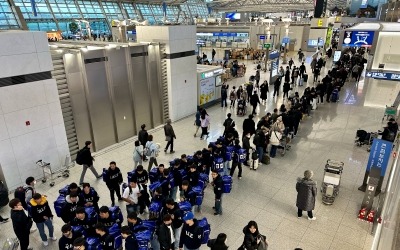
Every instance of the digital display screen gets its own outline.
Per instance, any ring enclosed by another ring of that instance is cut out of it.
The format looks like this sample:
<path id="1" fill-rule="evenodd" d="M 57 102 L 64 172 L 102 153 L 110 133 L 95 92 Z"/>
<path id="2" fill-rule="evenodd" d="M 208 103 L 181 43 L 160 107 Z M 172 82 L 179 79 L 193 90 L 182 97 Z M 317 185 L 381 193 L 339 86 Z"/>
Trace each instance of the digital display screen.
<path id="1" fill-rule="evenodd" d="M 324 44 L 324 43 L 323 39 L 319 39 L 319 44 L 317 39 L 309 39 L 308 42 L 308 46 L 310 47 L 314 47 L 321 46 L 321 48 Z"/>
<path id="2" fill-rule="evenodd" d="M 240 20 L 241 14 L 239 13 L 233 12 L 235 13 L 226 13 L 226 18 L 229 18 L 229 20 Z"/>
<path id="3" fill-rule="evenodd" d="M 345 31 L 344 33 L 343 46 L 358 47 L 370 47 L 372 44 L 374 36 L 374 31 Z"/>

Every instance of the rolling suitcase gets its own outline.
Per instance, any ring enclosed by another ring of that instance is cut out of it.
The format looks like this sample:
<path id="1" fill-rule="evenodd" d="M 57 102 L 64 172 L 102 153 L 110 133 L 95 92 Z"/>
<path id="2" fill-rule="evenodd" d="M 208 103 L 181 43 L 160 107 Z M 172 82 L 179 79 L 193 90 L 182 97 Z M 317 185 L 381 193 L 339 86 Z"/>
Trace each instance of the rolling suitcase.
<path id="1" fill-rule="evenodd" d="M 306 73 L 303 74 L 303 79 L 304 83 L 307 83 L 308 79 L 308 74 Z"/>
<path id="2" fill-rule="evenodd" d="M 254 151 L 252 152 L 250 162 L 251 160 L 250 169 L 257 170 L 258 166 L 258 154 L 256 150 L 252 150 Z"/>
<path id="3" fill-rule="evenodd" d="M 7 238 L 5 242 L 2 249 L 5 250 L 17 250 L 19 247 L 19 242 L 17 238 Z"/>

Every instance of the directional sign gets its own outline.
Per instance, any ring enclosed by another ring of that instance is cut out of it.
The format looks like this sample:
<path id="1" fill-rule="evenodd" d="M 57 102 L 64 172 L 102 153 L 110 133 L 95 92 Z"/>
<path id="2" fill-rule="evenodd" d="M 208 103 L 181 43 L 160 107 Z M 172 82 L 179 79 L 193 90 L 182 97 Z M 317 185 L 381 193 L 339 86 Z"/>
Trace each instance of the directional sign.
<path id="1" fill-rule="evenodd" d="M 265 48 L 270 48 L 271 47 L 271 43 L 264 43 L 263 46 Z"/>
<path id="2" fill-rule="evenodd" d="M 290 38 L 288 37 L 283 37 L 282 42 L 282 43 L 286 44 L 290 42 Z"/>

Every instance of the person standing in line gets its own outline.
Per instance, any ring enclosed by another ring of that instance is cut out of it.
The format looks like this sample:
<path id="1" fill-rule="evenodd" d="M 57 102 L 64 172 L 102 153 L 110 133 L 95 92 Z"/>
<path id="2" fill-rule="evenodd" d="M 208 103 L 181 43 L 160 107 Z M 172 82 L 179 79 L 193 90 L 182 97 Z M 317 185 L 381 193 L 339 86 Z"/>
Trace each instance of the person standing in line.
<path id="1" fill-rule="evenodd" d="M 194 214 L 192 212 L 188 212 L 183 218 L 185 222 L 182 231 L 179 243 L 179 250 L 185 249 L 186 250 L 199 250 L 201 246 L 202 234 L 203 233 L 201 229 L 198 225 L 198 221 L 194 218 Z"/>
<path id="2" fill-rule="evenodd" d="M 144 157 L 144 149 L 139 140 L 135 141 L 135 146 L 133 154 L 134 167 L 136 168 L 138 165 L 142 165 L 142 164 Z"/>
<path id="3" fill-rule="evenodd" d="M 153 142 L 153 135 L 149 135 L 148 138 L 148 140 L 145 146 L 145 151 L 147 151 L 147 155 L 151 157 L 150 158 L 148 166 L 148 171 L 149 173 L 151 169 L 153 164 L 157 167 L 158 167 L 158 165 L 156 157 L 158 156 L 159 150 L 158 146 Z"/>
<path id="4" fill-rule="evenodd" d="M 35 193 L 30 201 L 29 205 L 31 206 L 31 213 L 33 221 L 36 223 L 38 230 L 44 246 L 48 246 L 49 245 L 45 231 L 45 224 L 47 227 L 49 232 L 49 236 L 51 240 L 56 241 L 57 239 L 54 235 L 53 219 L 53 215 L 50 208 L 47 200 L 45 196 L 43 196 L 39 193 Z"/>
<path id="5" fill-rule="evenodd" d="M 82 185 L 83 184 L 85 175 L 88 168 L 90 169 L 97 179 L 102 177 L 102 175 L 99 175 L 93 165 L 93 161 L 95 161 L 96 160 L 92 157 L 91 152 L 92 143 L 91 141 L 87 141 L 85 142 L 85 147 L 79 151 L 82 151 L 79 153 L 78 151 L 78 154 L 81 154 L 80 158 L 81 156 L 82 167 L 83 167 L 80 179 L 80 185 Z"/>
<path id="6" fill-rule="evenodd" d="M 175 249 L 174 245 L 175 239 L 172 226 L 172 218 L 170 214 L 165 214 L 162 219 L 163 221 L 162 225 L 159 227 L 158 234 L 158 238 L 160 245 L 160 249 L 163 250 L 171 250 Z"/>
<path id="7" fill-rule="evenodd" d="M 287 99 L 288 98 L 288 94 L 291 88 L 290 87 L 290 83 L 288 82 L 284 82 L 283 89 L 283 99 L 285 99 L 285 95 Z"/>
<path id="8" fill-rule="evenodd" d="M 27 216 L 23 207 L 20 200 L 18 198 L 14 198 L 9 202 L 9 206 L 12 210 L 11 211 L 11 218 L 13 225 L 14 232 L 18 239 L 20 243 L 20 249 L 23 250 L 33 250 L 33 248 L 29 248 L 29 240 L 30 230 L 32 226 L 33 223 L 31 218 Z"/>
<path id="9" fill-rule="evenodd" d="M 314 217 L 312 211 L 315 207 L 315 200 L 317 193 L 317 184 L 313 179 L 312 181 L 313 173 L 313 172 L 307 169 L 304 173 L 304 177 L 302 178 L 298 177 L 296 185 L 297 196 L 296 205 L 298 208 L 298 218 L 302 218 L 302 213 L 303 211 L 307 211 L 308 216 L 308 220 L 316 220 L 316 219 L 315 215 Z"/>
<path id="10" fill-rule="evenodd" d="M 314 72 L 314 76 L 313 83 L 314 83 L 318 81 L 318 78 L 320 74 L 320 69 L 317 65 L 314 69 L 313 74 Z"/>
<path id="11" fill-rule="evenodd" d="M 109 188 L 111 201 L 112 201 L 111 206 L 115 206 L 115 194 L 117 195 L 118 199 L 118 201 L 122 201 L 122 199 L 120 191 L 120 185 L 123 181 L 123 179 L 122 174 L 120 170 L 116 165 L 116 163 L 117 162 L 114 161 L 110 162 L 109 167 L 104 178 L 108 189 Z"/>
<path id="12" fill-rule="evenodd" d="M 141 127 L 141 129 L 138 134 L 138 139 L 143 147 L 145 147 L 148 140 L 148 133 L 146 129 L 146 125 L 144 124 L 142 124 Z M 145 155 L 143 157 L 143 161 L 147 161 L 147 159 Z"/>
<path id="13" fill-rule="evenodd" d="M 171 124 L 171 119 L 167 119 L 166 123 L 164 126 L 164 131 L 167 143 L 166 147 L 164 150 L 164 152 L 168 152 L 167 151 L 170 145 L 171 146 L 170 151 L 170 153 L 175 153 L 175 151 L 173 149 L 174 144 L 173 143 L 175 138 L 176 140 L 176 134 L 175 136 L 174 130 Z"/>
<path id="14" fill-rule="evenodd" d="M 222 205 L 223 187 L 223 182 L 222 178 L 216 170 L 213 170 L 211 175 L 212 175 L 213 180 L 211 184 L 214 188 L 215 200 L 215 205 L 214 207 L 215 211 L 214 215 L 222 215 Z"/>
<path id="15" fill-rule="evenodd" d="M 202 135 L 201 133 L 200 140 L 204 139 L 203 138 L 203 136 L 206 136 L 206 140 L 208 138 L 208 134 L 209 134 L 208 130 L 210 125 L 210 118 L 205 109 L 203 109 L 201 113 L 201 118 L 200 116 L 201 123 Z"/>
<path id="16" fill-rule="evenodd" d="M 74 245 L 73 244 L 75 240 L 76 239 L 82 237 L 82 234 L 79 232 L 73 231 L 71 225 L 69 224 L 64 224 L 61 229 L 62 233 L 62 236 L 59 240 L 59 250 L 72 250 L 74 249 Z"/>
<path id="17" fill-rule="evenodd" d="M 122 237 L 125 241 L 125 250 L 138 250 L 139 248 L 137 240 L 135 236 L 129 227 L 130 226 L 122 226 L 121 231 L 121 235 Z"/>
<path id="18" fill-rule="evenodd" d="M 242 139 L 243 147 L 246 151 L 246 160 L 244 164 L 244 165 L 249 167 L 250 166 L 248 162 L 249 160 L 249 155 L 251 147 L 250 143 L 250 139 L 251 135 L 250 132 L 247 132 L 243 137 Z"/>
<path id="19" fill-rule="evenodd" d="M 251 113 L 243 122 L 243 126 L 242 124 L 243 129 L 243 133 L 242 137 L 243 137 L 248 133 L 250 133 L 250 137 L 251 136 L 255 133 L 256 129 L 256 125 L 253 119 L 254 116 Z"/>
<path id="20" fill-rule="evenodd" d="M 239 170 L 238 175 L 238 179 L 241 179 L 242 177 L 242 164 L 240 161 L 238 152 L 241 148 L 239 139 L 235 139 L 235 146 L 232 162 L 232 166 L 230 172 L 230 176 L 234 177 L 233 176 L 236 168 L 237 166 Z"/>
<path id="21" fill-rule="evenodd" d="M 198 136 L 197 135 L 197 133 L 199 129 L 201 126 L 201 121 L 200 119 L 202 108 L 199 107 L 201 106 L 197 106 L 197 111 L 195 115 L 195 120 L 194 125 L 196 126 L 196 130 L 194 134 L 194 137 Z"/>

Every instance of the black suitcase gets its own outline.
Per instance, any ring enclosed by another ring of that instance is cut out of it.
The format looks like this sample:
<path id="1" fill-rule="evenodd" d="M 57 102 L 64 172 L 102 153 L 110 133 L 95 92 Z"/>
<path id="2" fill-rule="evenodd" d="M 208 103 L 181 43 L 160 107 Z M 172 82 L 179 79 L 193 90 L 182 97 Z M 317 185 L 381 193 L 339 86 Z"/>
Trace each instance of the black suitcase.
<path id="1" fill-rule="evenodd" d="M 304 83 L 307 83 L 308 79 L 308 74 L 304 73 L 303 76 Z"/>

